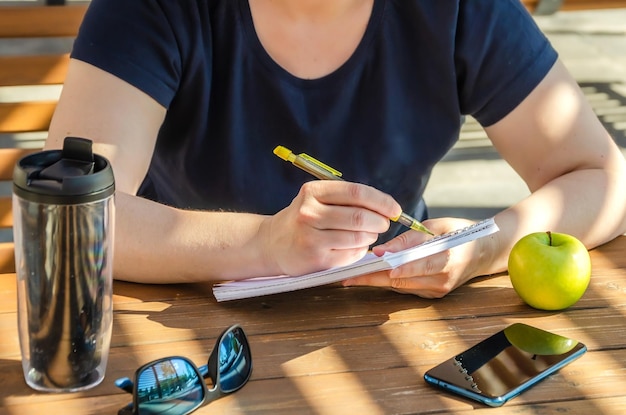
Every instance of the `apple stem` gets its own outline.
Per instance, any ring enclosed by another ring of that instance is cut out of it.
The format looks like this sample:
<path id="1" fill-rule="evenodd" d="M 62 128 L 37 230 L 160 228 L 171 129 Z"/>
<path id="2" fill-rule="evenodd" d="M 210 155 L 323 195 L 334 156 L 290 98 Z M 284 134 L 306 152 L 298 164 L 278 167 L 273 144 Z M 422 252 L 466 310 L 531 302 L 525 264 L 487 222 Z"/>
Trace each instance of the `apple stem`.
<path id="1" fill-rule="evenodd" d="M 547 232 L 549 239 L 549 245 L 552 246 L 552 236 L 551 231 L 547 231 Z"/>

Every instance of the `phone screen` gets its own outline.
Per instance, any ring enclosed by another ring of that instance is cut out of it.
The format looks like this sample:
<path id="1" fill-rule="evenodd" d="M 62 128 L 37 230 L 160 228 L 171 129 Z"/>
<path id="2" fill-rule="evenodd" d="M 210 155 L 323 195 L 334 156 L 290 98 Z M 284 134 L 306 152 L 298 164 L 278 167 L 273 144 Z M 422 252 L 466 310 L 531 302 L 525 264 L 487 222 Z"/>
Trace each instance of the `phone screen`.
<path id="1" fill-rule="evenodd" d="M 580 356 L 586 351 L 585 345 L 575 340 L 520 323 L 516 323 L 493 335 L 460 354 L 451 358 L 426 372 L 424 377 L 427 382 L 452 392 L 478 401 L 490 406 L 500 406 L 504 403 Z"/>

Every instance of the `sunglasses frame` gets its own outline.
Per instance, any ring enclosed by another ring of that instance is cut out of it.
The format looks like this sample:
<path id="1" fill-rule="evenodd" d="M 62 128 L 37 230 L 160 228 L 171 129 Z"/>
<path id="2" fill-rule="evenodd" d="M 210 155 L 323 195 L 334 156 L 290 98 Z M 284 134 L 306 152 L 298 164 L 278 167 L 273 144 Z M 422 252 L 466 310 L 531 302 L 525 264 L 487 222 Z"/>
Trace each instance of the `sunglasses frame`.
<path id="1" fill-rule="evenodd" d="M 133 381 L 126 377 L 117 379 L 115 383 L 117 387 L 133 395 L 133 401 L 119 410 L 118 415 L 139 415 L 138 394 L 138 378 L 141 373 L 149 367 L 153 366 L 165 361 L 176 359 L 184 361 L 193 369 L 200 380 L 204 393 L 204 397 L 196 406 L 189 410 L 177 415 L 186 415 L 191 413 L 213 401 L 218 399 L 223 396 L 234 392 L 246 385 L 250 378 L 253 370 L 252 357 L 247 336 L 240 325 L 234 324 L 223 331 L 217 339 L 208 359 L 207 364 L 199 367 L 188 358 L 181 356 L 170 356 L 154 360 L 139 367 L 135 372 Z M 249 370 L 245 379 L 238 387 L 228 390 L 223 389 L 220 383 L 220 375 L 218 358 L 220 345 L 228 333 L 233 332 L 238 329 L 243 336 L 240 339 L 249 357 Z M 213 386 L 210 390 L 205 381 L 206 378 L 210 378 L 213 382 Z"/>

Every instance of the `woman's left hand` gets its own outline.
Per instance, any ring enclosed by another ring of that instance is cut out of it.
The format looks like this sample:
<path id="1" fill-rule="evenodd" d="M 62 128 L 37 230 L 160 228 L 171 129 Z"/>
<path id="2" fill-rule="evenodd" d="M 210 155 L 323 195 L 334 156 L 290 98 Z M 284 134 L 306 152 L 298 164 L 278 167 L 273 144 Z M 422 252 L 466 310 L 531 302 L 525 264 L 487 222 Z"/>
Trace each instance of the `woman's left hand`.
<path id="1" fill-rule="evenodd" d="M 343 286 L 367 286 L 386 287 L 399 292 L 412 294 L 425 298 L 441 298 L 472 278 L 479 275 L 480 265 L 490 256 L 488 243 L 491 238 L 485 237 L 459 246 L 403 265 L 392 270 L 378 272 L 349 279 L 343 282 Z M 418 231 L 408 231 L 383 244 L 373 247 L 373 252 L 377 255 L 382 255 L 386 252 L 395 252 L 415 246 L 427 240 L 431 237 Z M 475 222 L 464 219 L 454 218 L 439 218 L 426 221 L 423 224 L 437 235 L 453 231 L 467 226 Z"/>

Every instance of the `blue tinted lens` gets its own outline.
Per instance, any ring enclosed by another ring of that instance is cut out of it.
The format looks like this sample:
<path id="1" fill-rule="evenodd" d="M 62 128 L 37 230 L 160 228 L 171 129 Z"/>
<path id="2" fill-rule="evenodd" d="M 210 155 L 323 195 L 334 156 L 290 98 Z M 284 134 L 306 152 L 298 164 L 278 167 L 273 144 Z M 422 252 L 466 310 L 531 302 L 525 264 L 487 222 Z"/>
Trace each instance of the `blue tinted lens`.
<path id="1" fill-rule="evenodd" d="M 205 392 L 204 381 L 199 375 L 193 365 L 185 359 L 179 358 L 167 358 L 159 361 L 145 368 L 137 377 L 137 398 L 138 414 L 143 415 L 157 414 L 172 415 L 188 414 L 203 403 Z"/>
<path id="2" fill-rule="evenodd" d="M 251 361 L 251 355 L 247 340 L 242 329 L 238 327 L 226 332 L 222 337 L 218 347 L 219 388 L 226 393 L 232 392 L 242 387 L 250 377 L 252 368 Z"/>

